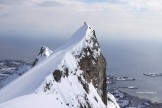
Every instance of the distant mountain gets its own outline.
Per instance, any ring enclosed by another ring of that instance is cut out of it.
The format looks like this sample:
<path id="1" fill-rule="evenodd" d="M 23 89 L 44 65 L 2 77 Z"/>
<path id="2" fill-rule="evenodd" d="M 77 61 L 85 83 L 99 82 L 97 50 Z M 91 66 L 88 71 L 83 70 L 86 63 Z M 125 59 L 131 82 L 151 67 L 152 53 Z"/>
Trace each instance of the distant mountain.
<path id="1" fill-rule="evenodd" d="M 42 48 L 41 46 L 40 52 L 39 52 L 37 57 L 35 59 L 35 61 L 34 61 L 32 66 L 35 66 L 36 65 L 48 57 L 54 52 L 48 48 L 49 47 L 43 46 Z"/>
<path id="2" fill-rule="evenodd" d="M 14 80 L 23 74 L 34 66 L 38 64 L 49 56 L 54 52 L 48 48 L 49 47 L 43 46 L 40 50 L 37 57 L 35 59 L 33 63 L 26 63 L 25 61 L 21 60 L 12 60 L 10 59 L 0 60 L 0 88 L 4 87 L 6 85 Z"/>
<path id="3" fill-rule="evenodd" d="M 61 47 L 53 52 L 48 47 L 42 47 L 38 56 L 33 64 L 34 67 L 21 76 L 17 79 L 0 90 L 0 108 L 60 108 L 119 108 L 118 103 L 117 105 L 115 98 L 111 94 L 107 92 L 106 75 L 106 61 L 102 53 L 94 31 L 89 25 L 85 24 L 77 31 L 76 31 L 66 44 Z"/>
<path id="4" fill-rule="evenodd" d="M 4 87 L 6 85 L 15 79 L 23 74 L 31 68 L 31 64 L 29 63 L 24 62 L 26 61 L 18 60 L 13 60 L 8 59 L 4 60 L 0 60 L 0 88 Z"/>

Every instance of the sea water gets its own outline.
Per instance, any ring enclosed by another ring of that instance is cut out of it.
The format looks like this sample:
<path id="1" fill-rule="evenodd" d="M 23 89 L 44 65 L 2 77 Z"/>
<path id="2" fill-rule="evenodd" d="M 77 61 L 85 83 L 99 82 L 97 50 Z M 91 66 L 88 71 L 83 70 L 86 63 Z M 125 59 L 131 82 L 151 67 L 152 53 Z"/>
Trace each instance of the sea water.
<path id="1" fill-rule="evenodd" d="M 119 90 L 121 90 L 135 96 L 137 96 L 141 98 L 145 98 L 153 101 L 154 102 L 162 102 L 162 76 L 153 77 L 145 76 L 144 77 L 143 73 L 162 73 L 162 44 L 160 41 L 142 40 L 127 40 L 120 39 L 122 40 L 117 40 L 113 39 L 115 40 L 110 40 L 107 42 L 102 42 L 101 44 L 103 51 L 108 63 L 107 72 L 108 75 L 113 75 L 117 77 L 124 76 L 135 78 L 135 81 L 118 81 L 114 84 L 108 84 L 109 88 L 115 87 L 128 86 L 135 86 L 139 88 L 137 89 L 129 89 L 123 88 Z"/>

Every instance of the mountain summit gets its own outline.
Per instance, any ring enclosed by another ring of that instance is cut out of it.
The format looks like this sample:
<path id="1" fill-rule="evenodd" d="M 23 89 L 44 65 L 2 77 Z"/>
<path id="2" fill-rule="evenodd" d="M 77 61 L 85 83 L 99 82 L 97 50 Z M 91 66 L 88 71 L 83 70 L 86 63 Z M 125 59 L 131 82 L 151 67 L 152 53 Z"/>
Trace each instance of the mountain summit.
<path id="1" fill-rule="evenodd" d="M 113 96 L 107 92 L 106 75 L 106 61 L 100 49 L 100 47 L 96 37 L 95 32 L 89 25 L 85 24 L 77 30 L 67 43 L 52 53 L 46 58 L 41 62 L 33 67 L 33 68 L 17 79 L 2 89 L 0 91 L 0 108 L 37 108 L 35 107 L 43 108 L 47 107 L 48 108 L 107 108 L 105 107 L 114 108 L 119 108 Z"/>

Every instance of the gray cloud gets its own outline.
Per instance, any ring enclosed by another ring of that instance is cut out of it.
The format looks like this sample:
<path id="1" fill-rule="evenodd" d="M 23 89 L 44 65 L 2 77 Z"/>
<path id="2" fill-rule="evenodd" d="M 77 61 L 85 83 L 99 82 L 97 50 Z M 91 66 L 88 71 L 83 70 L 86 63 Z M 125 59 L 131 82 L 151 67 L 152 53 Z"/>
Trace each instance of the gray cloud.
<path id="1" fill-rule="evenodd" d="M 69 36 L 67 34 L 71 33 L 85 21 L 94 27 L 94 29 L 98 31 L 96 33 L 105 34 L 103 37 L 107 36 L 107 34 L 119 34 L 125 36 L 133 37 L 132 35 L 140 37 L 140 36 L 144 37 L 153 36 L 155 37 L 155 35 L 161 37 L 162 31 L 161 32 L 162 24 L 162 12 L 157 11 L 152 13 L 151 12 L 141 13 L 133 13 L 129 11 L 139 9 L 135 7 L 141 6 L 143 8 L 147 8 L 154 7 L 160 10 L 160 7 L 158 8 L 157 0 L 154 1 L 156 3 L 151 4 L 153 1 L 148 3 L 143 4 L 140 0 L 131 0 L 129 3 L 129 0 L 117 0 L 113 1 L 111 0 L 107 0 L 107 2 L 91 2 L 93 3 L 86 2 L 82 2 L 78 0 L 21 0 L 1 0 L 0 5 L 4 4 L 4 8 L 0 10 L 1 15 L 0 20 L 0 30 L 3 31 L 13 31 L 17 32 L 26 31 L 27 33 L 38 32 L 42 31 L 43 32 L 49 32 L 54 34 L 57 33 L 62 35 Z M 19 5 L 5 5 L 8 4 L 16 4 L 23 3 Z M 142 10 L 137 10 L 140 11 Z M 36 35 L 39 36 L 41 35 Z"/>
<path id="2" fill-rule="evenodd" d="M 48 7 L 52 7 L 63 6 L 61 3 L 54 1 L 43 1 L 43 2 L 36 4 L 39 6 Z"/>
<path id="3" fill-rule="evenodd" d="M 11 14 L 6 13 L 2 13 L 1 12 L 0 17 L 7 17 Z"/>
<path id="4" fill-rule="evenodd" d="M 0 0 L 0 4 L 18 4 L 24 1 L 25 0 Z"/>

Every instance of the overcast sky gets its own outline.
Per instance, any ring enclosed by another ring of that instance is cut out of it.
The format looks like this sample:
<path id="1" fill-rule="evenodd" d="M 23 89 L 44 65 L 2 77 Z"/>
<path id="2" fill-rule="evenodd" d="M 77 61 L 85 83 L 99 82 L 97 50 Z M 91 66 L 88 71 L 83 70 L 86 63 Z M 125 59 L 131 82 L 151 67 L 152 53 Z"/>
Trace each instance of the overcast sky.
<path id="1" fill-rule="evenodd" d="M 67 37 L 77 30 L 83 23 L 85 21 L 95 29 L 97 34 L 101 37 L 104 38 L 153 38 L 157 39 L 162 38 L 162 0 L 0 0 L 0 34 L 6 34 L 10 35 L 17 34 L 27 34 L 34 35 L 38 37 L 42 35 L 47 33 L 47 36 L 63 36 Z"/>

